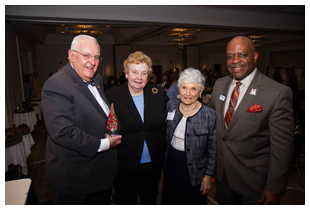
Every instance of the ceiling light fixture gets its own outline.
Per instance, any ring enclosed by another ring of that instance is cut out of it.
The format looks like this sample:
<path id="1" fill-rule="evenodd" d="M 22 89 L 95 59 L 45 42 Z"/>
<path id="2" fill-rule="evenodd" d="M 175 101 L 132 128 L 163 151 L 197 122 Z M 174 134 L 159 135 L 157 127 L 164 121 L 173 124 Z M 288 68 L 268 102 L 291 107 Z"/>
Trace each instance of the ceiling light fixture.
<path id="1" fill-rule="evenodd" d="M 172 37 L 172 40 L 169 41 L 171 45 L 176 45 L 180 48 L 178 49 L 184 49 L 184 45 L 185 46 L 189 44 L 187 41 L 193 39 L 197 37 L 193 36 L 200 32 L 200 29 L 195 29 L 179 28 L 175 28 L 170 30 L 169 30 L 166 36 L 171 37 Z"/>
<path id="2" fill-rule="evenodd" d="M 264 38 L 268 36 L 268 34 L 262 34 L 258 35 L 255 35 L 247 36 L 251 39 L 259 39 Z"/>

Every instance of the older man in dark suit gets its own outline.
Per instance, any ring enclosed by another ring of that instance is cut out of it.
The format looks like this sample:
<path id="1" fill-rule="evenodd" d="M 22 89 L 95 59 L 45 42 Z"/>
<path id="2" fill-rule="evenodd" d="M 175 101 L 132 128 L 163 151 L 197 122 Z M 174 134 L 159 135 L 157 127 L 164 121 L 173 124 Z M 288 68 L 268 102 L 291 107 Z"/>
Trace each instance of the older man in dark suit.
<path id="1" fill-rule="evenodd" d="M 103 91 L 103 83 L 99 74 L 95 74 L 101 60 L 99 43 L 93 37 L 81 35 L 74 38 L 71 45 L 71 49 L 68 52 L 70 61 L 62 70 L 55 74 L 46 81 L 43 87 L 42 94 L 42 105 L 44 117 L 48 132 L 48 136 L 46 148 L 46 163 L 48 180 L 53 189 L 53 196 L 54 204 L 110 204 L 112 184 L 116 175 L 116 150 L 113 148 L 121 142 L 121 136 L 111 137 L 106 137 L 105 134 L 106 121 L 110 111 L 108 102 Z"/>
<path id="2" fill-rule="evenodd" d="M 216 179 L 218 198 L 219 204 L 278 204 L 280 201 L 280 195 L 285 192 L 290 167 L 293 148 L 293 132 L 294 128 L 292 104 L 292 91 L 287 87 L 269 78 L 258 71 L 256 65 L 258 54 L 252 41 L 246 37 L 240 36 L 232 39 L 227 46 L 227 68 L 231 75 L 217 80 L 211 98 L 207 104 L 216 108 L 217 130 L 217 164 Z"/>

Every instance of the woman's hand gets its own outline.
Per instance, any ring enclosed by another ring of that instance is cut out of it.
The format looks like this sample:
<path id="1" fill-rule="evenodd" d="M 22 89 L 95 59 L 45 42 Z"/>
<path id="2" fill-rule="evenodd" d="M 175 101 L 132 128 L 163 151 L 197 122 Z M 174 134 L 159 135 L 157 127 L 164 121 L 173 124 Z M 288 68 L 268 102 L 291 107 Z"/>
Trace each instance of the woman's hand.
<path id="1" fill-rule="evenodd" d="M 200 190 L 200 192 L 201 190 L 203 195 L 206 194 L 207 194 L 211 187 L 212 186 L 211 181 L 212 177 L 208 175 L 205 175 L 203 179 L 202 180 Z"/>

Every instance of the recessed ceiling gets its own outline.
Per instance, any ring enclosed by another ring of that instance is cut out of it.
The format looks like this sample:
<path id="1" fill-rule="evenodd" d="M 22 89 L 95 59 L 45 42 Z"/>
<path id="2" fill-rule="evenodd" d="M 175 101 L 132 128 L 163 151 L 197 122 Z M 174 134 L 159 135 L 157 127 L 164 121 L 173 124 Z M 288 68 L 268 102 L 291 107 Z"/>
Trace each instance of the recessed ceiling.
<path id="1" fill-rule="evenodd" d="M 305 35 L 305 31 L 297 31 L 265 29 L 241 28 L 231 27 L 207 26 L 197 27 L 197 26 L 174 24 L 139 24 L 128 22 L 120 22 L 116 23 L 112 21 L 108 21 L 104 24 L 94 24 L 90 21 L 86 20 L 75 21 L 61 20 L 54 21 L 41 19 L 40 21 L 23 21 L 22 18 L 15 18 L 10 17 L 5 19 L 18 31 L 36 44 L 57 44 L 57 41 L 62 44 L 71 40 L 73 36 L 80 34 L 88 34 L 97 38 L 98 41 L 103 44 L 116 44 L 129 45 L 133 44 L 154 45 L 163 45 L 180 46 L 191 45 L 220 44 L 227 43 L 228 40 L 237 35 L 255 36 L 255 44 L 260 45 L 270 44 L 276 42 L 282 42 L 292 40 L 304 39 Z M 300 15 L 304 15 L 303 7 L 286 5 L 266 6 L 241 6 L 207 6 L 209 7 L 233 10 L 238 10 L 268 13 L 291 13 Z"/>

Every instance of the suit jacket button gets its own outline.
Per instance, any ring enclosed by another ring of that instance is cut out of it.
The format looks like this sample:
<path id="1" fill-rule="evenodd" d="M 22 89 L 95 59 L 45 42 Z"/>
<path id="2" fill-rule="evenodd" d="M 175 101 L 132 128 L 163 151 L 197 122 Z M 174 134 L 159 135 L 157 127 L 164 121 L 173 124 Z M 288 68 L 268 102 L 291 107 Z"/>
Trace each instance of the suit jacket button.
<path id="1" fill-rule="evenodd" d="M 221 156 L 223 156 L 223 153 L 221 153 Z"/>
<path id="2" fill-rule="evenodd" d="M 187 165 L 192 166 L 192 164 L 190 163 Z"/>
<path id="3" fill-rule="evenodd" d="M 187 152 L 191 151 L 190 150 L 190 148 L 187 148 Z"/>
<path id="4" fill-rule="evenodd" d="M 222 140 L 225 141 L 226 141 L 226 137 L 223 137 Z"/>
<path id="5" fill-rule="evenodd" d="M 188 134 L 186 134 L 188 138 L 189 136 L 191 135 L 187 133 Z"/>

